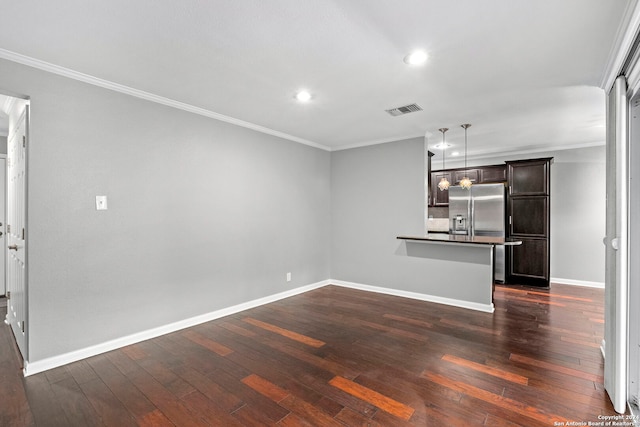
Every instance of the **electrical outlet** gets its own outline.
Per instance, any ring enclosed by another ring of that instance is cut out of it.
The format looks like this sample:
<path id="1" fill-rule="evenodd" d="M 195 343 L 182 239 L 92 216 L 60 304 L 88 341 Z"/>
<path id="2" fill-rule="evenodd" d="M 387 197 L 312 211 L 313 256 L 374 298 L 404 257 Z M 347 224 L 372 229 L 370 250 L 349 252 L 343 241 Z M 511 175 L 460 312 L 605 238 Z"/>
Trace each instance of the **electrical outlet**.
<path id="1" fill-rule="evenodd" d="M 286 277 L 286 281 L 289 282 L 292 280 L 291 277 L 291 272 L 287 272 Z"/>

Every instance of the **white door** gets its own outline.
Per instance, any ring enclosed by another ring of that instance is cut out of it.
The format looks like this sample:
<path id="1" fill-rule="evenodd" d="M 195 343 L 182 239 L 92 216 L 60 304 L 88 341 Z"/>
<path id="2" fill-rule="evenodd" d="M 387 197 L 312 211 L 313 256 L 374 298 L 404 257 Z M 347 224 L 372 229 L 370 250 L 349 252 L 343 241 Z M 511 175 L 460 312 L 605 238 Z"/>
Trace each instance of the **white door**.
<path id="1" fill-rule="evenodd" d="M 6 295 L 6 268 L 5 270 L 6 262 L 6 245 L 5 228 L 6 220 L 5 222 L 6 194 L 6 159 L 0 157 L 0 295 Z"/>
<path id="2" fill-rule="evenodd" d="M 7 225 L 6 229 L 7 257 L 6 267 L 7 271 L 8 305 L 7 320 L 12 329 L 22 356 L 26 359 L 26 278 L 25 274 L 26 261 L 25 216 L 26 206 L 25 202 L 26 178 L 25 170 L 26 162 L 26 149 L 28 136 L 29 108 L 27 104 L 24 109 L 14 127 L 10 127 L 7 148 L 7 180 L 8 184 L 7 193 Z"/>
<path id="3" fill-rule="evenodd" d="M 627 398 L 628 315 L 628 166 L 628 103 L 626 79 L 622 76 L 617 78 L 608 98 L 607 111 L 607 152 L 606 175 L 607 198 L 606 215 L 606 236 L 604 240 L 606 247 L 605 302 L 605 316 L 604 351 L 605 357 L 604 378 L 605 387 L 616 411 L 623 414 L 626 410 Z"/>

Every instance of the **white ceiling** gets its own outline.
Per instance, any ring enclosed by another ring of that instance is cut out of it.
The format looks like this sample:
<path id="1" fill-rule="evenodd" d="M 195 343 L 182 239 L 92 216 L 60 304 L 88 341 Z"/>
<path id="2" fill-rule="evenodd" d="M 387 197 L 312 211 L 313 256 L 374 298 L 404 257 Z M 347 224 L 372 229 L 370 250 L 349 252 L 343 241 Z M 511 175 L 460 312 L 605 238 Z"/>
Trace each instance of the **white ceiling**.
<path id="1" fill-rule="evenodd" d="M 11 52 L 144 91 L 289 135 L 293 139 L 336 149 L 426 135 L 433 145 L 441 140 L 440 127 L 449 127 L 448 140 L 459 149 L 463 139 L 462 123 L 473 123 L 469 131 L 469 156 L 512 151 L 604 144 L 604 93 L 599 87 L 626 8 L 637 0 L 270 0 L 225 0 L 160 2 L 156 0 L 87 0 L 29 1 L 0 0 L 0 16 L 5 18 L 0 26 L 0 57 Z M 407 67 L 402 58 L 415 47 L 425 49 L 431 57 L 423 67 Z M 383 110 L 416 102 L 425 110 L 393 118 Z M 312 91 L 313 101 L 302 105 L 294 99 L 295 91 L 304 87 Z"/>

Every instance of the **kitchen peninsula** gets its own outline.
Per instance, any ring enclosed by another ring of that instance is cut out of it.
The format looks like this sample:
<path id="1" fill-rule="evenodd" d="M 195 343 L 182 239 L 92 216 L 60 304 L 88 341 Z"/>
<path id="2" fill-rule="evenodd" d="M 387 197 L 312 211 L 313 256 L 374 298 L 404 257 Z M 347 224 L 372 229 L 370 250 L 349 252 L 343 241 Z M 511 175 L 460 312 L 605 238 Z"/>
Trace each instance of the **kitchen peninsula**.
<path id="1" fill-rule="evenodd" d="M 407 256 L 444 261 L 438 264 L 439 268 L 446 270 L 445 274 L 447 278 L 446 286 L 454 286 L 467 287 L 471 284 L 476 284 L 484 289 L 480 292 L 483 300 L 476 309 L 489 312 L 494 312 L 493 299 L 494 277 L 494 252 L 496 246 L 515 246 L 523 244 L 521 240 L 500 237 L 435 234 L 428 234 L 420 236 L 397 236 L 398 240 L 404 241 Z"/>

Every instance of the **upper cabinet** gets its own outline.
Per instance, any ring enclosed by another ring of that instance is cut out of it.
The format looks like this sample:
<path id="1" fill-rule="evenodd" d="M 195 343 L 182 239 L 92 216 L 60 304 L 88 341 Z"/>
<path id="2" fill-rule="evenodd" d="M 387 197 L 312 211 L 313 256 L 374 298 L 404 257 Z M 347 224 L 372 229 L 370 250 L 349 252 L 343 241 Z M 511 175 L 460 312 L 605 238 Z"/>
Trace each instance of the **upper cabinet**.
<path id="1" fill-rule="evenodd" d="M 429 206 L 448 206 L 449 202 L 449 194 L 448 190 L 439 190 L 438 184 L 444 176 L 447 180 L 447 181 L 452 182 L 452 176 L 451 172 L 445 171 L 443 172 L 432 172 L 431 175 L 431 199 L 430 197 L 431 205 Z"/>
<path id="2" fill-rule="evenodd" d="M 473 183 L 471 184 L 476 184 L 480 182 L 480 177 L 481 173 L 479 169 L 461 169 L 452 171 L 453 179 L 452 185 L 459 185 L 460 181 L 466 177 Z"/>
<path id="3" fill-rule="evenodd" d="M 470 179 L 473 184 L 496 183 L 507 182 L 507 170 L 506 165 L 493 165 L 464 169 L 450 169 L 430 172 L 430 202 L 429 206 L 443 207 L 449 205 L 449 194 L 448 190 L 439 190 L 438 184 L 443 176 L 449 181 L 451 185 L 459 185 L 460 181 L 466 176 Z"/>
<path id="4" fill-rule="evenodd" d="M 507 170 L 506 165 L 496 165 L 494 166 L 485 166 L 481 168 L 481 178 L 480 183 L 499 183 L 507 181 Z"/>
<path id="5" fill-rule="evenodd" d="M 527 196 L 540 195 L 544 196 L 549 195 L 549 178 L 550 158 L 539 159 L 508 162 L 507 167 L 509 187 L 509 194 L 512 196 Z"/>

